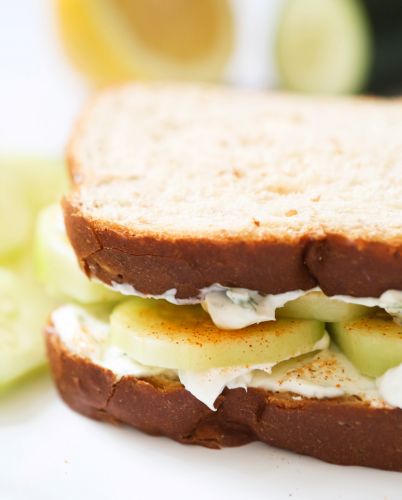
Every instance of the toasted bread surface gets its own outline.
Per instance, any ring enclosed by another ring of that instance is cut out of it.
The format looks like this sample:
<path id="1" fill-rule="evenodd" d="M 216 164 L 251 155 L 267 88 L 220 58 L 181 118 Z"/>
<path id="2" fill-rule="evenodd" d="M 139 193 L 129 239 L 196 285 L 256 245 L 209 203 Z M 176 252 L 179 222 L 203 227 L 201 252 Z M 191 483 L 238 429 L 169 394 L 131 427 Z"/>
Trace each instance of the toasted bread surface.
<path id="1" fill-rule="evenodd" d="M 217 87 L 153 83 L 128 85 L 100 93 L 88 107 L 77 126 L 68 151 L 68 160 L 73 188 L 64 205 L 68 233 L 83 268 L 103 281 L 129 284 L 142 293 L 159 294 L 175 287 L 178 298 L 195 297 L 201 288 L 217 283 L 275 293 L 320 285 L 325 293 L 361 296 L 378 296 L 387 289 L 402 289 L 402 162 L 402 105 L 401 101 L 349 98 L 315 98 L 244 91 Z"/>
<path id="2" fill-rule="evenodd" d="M 242 445 L 255 440 L 340 465 L 359 465 L 397 471 L 402 471 L 402 409 L 373 408 L 355 397 L 327 399 L 309 399 L 288 393 L 274 393 L 255 388 L 225 390 L 216 402 L 217 411 L 212 411 L 184 388 L 179 382 L 160 376 L 141 379 L 130 376 L 119 378 L 111 371 L 71 352 L 65 347 L 53 326 L 49 324 L 46 336 L 48 353 L 53 376 L 61 396 L 71 408 L 89 417 L 99 420 L 126 424 L 153 435 L 163 435 L 185 444 L 196 444 L 212 448 Z"/>

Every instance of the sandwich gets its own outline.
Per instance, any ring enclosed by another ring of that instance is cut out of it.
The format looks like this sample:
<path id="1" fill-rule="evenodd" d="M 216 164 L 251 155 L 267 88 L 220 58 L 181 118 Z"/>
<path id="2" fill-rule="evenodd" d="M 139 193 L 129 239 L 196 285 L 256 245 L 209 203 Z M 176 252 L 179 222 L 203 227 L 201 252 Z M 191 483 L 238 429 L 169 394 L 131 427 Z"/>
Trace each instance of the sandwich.
<path id="1" fill-rule="evenodd" d="M 322 98 L 239 90 L 212 86 L 159 83 L 130 84 L 103 91 L 92 100 L 77 123 L 68 149 L 67 160 L 72 189 L 62 202 L 67 242 L 60 214 L 52 213 L 43 223 L 43 238 L 58 238 L 58 244 L 42 244 L 54 255 L 42 259 L 43 272 L 52 286 L 63 290 L 66 303 L 53 312 L 46 332 L 47 350 L 54 379 L 63 400 L 74 410 L 98 420 L 127 424 L 149 434 L 167 436 L 179 442 L 215 448 L 241 445 L 255 440 L 337 464 L 357 465 L 402 471 L 402 102 L 362 98 Z"/>

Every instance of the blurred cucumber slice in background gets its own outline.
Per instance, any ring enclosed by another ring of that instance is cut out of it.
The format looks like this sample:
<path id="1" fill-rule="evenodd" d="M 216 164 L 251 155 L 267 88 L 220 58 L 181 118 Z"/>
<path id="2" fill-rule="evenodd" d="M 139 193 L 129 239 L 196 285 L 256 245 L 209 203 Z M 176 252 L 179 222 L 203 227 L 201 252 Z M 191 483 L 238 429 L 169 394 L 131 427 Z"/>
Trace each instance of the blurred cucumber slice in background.
<path id="1" fill-rule="evenodd" d="M 60 198 L 66 186 L 66 177 L 62 161 L 39 158 L 14 158 L 0 157 L 0 262 L 2 263 L 15 260 L 17 254 L 24 251 L 31 239 L 36 215 L 41 208 L 54 202 Z"/>
<path id="2" fill-rule="evenodd" d="M 311 93 L 345 94 L 365 91 L 376 93 L 392 93 L 402 89 L 402 2 L 390 0 L 287 0 L 284 5 L 278 26 L 276 41 L 276 60 L 281 83 L 287 89 Z"/>
<path id="3" fill-rule="evenodd" d="M 367 16 L 361 2 L 353 0 L 287 0 L 279 25 L 276 50 L 279 74 L 284 87 L 305 92 L 318 93 L 347 93 L 360 91 L 368 77 L 371 52 L 370 29 Z"/>
<path id="4" fill-rule="evenodd" d="M 0 162 L 0 391 L 2 391 L 24 375 L 39 367 L 45 363 L 45 354 L 43 338 L 43 332 L 49 313 L 57 304 L 55 300 L 49 297 L 34 276 L 32 257 L 32 239 L 36 215 L 42 207 L 59 200 L 66 185 L 66 179 L 62 161 L 37 158 L 1 157 Z"/>
<path id="5" fill-rule="evenodd" d="M 48 297 L 33 276 L 31 265 L 28 261 L 12 268 L 0 267 L 0 392 L 27 373 L 45 364 L 45 351 L 43 335 L 44 326 L 51 311 L 58 304 Z"/>
<path id="6" fill-rule="evenodd" d="M 64 224 L 62 211 L 60 205 L 52 205 L 42 210 L 38 216 L 35 233 L 34 244 L 35 267 L 38 277 L 52 295 L 77 301 L 86 304 L 107 301 L 116 301 L 121 299 L 121 295 L 112 291 L 101 283 L 90 281 L 79 267 L 76 257 L 67 237 Z"/>

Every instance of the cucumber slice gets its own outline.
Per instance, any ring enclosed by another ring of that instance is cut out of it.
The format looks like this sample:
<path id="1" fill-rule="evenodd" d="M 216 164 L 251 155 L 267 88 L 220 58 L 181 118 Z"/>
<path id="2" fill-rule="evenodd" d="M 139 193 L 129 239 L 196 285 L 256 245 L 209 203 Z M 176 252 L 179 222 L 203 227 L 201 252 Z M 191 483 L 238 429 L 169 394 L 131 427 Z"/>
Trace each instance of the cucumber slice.
<path id="1" fill-rule="evenodd" d="M 4 260 L 8 260 L 17 249 L 24 246 L 28 241 L 33 222 L 31 211 L 26 199 L 21 195 L 20 188 L 17 179 L 7 175 L 0 164 L 0 254 Z M 12 214 L 12 220 L 10 220 L 10 214 Z"/>
<path id="2" fill-rule="evenodd" d="M 111 343 L 118 346 L 131 357 L 144 365 L 175 369 L 181 369 L 194 371 L 220 367 L 252 364 L 275 363 L 314 350 L 316 343 L 324 336 L 324 324 L 313 320 L 282 320 L 262 323 L 239 330 L 222 330 L 216 327 L 200 306 L 178 306 L 162 301 L 147 299 L 133 298 L 117 306 L 111 316 Z"/>
<path id="3" fill-rule="evenodd" d="M 337 94 L 358 92 L 365 86 L 369 78 L 372 51 L 371 38 L 371 28 L 367 13 L 362 2 L 355 0 L 288 0 L 284 6 L 278 28 L 276 43 L 276 59 L 281 83 L 285 88 L 312 93 L 330 93 Z"/>
<path id="4" fill-rule="evenodd" d="M 351 320 L 371 313 L 371 308 L 360 305 L 348 303 L 326 297 L 322 292 L 311 292 L 295 300 L 286 303 L 284 307 L 280 308 L 276 312 L 277 317 L 290 318 L 313 319 L 325 322 L 338 322 Z"/>
<path id="5" fill-rule="evenodd" d="M 0 268 L 0 389 L 3 389 L 27 373 L 45 364 L 45 351 L 43 337 L 43 329 L 50 311 L 56 306 L 55 301 L 46 296 L 42 289 L 35 281 L 33 275 L 29 271 L 29 266 L 16 271 L 5 268 Z"/>
<path id="6" fill-rule="evenodd" d="M 27 245 L 31 237 L 36 213 L 42 207 L 54 202 L 60 198 L 66 183 L 64 170 L 62 162 L 50 160 L 23 158 L 0 158 L 0 259 L 12 258 L 13 254 L 17 253 Z"/>
<path id="7" fill-rule="evenodd" d="M 384 317 L 368 317 L 348 322 L 334 323 L 328 326 L 331 336 L 345 354 L 362 374 L 372 377 L 376 377 L 380 376 L 389 369 L 402 363 L 402 326 L 395 323 L 391 318 L 384 315 Z"/>
<path id="8" fill-rule="evenodd" d="M 76 257 L 66 235 L 61 208 L 57 205 L 53 205 L 41 211 L 37 220 L 34 242 L 35 267 L 38 277 L 45 285 L 50 294 L 59 297 L 72 299 L 85 304 L 109 301 L 117 301 L 121 299 L 121 295 L 110 290 L 104 284 L 92 282 L 87 278 L 78 265 Z"/>

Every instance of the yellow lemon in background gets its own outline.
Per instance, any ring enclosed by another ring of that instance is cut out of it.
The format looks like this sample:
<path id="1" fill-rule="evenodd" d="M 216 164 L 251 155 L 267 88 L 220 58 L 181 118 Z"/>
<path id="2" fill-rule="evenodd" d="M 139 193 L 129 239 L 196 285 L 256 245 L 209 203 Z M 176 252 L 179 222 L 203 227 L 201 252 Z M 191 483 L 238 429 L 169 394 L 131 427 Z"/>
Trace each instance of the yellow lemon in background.
<path id="1" fill-rule="evenodd" d="M 58 13 L 61 35 L 67 50 L 75 65 L 91 79 L 95 84 L 100 85 L 136 78 L 168 78 L 207 80 L 218 80 L 232 51 L 233 39 L 233 20 L 228 0 L 58 0 Z"/>

